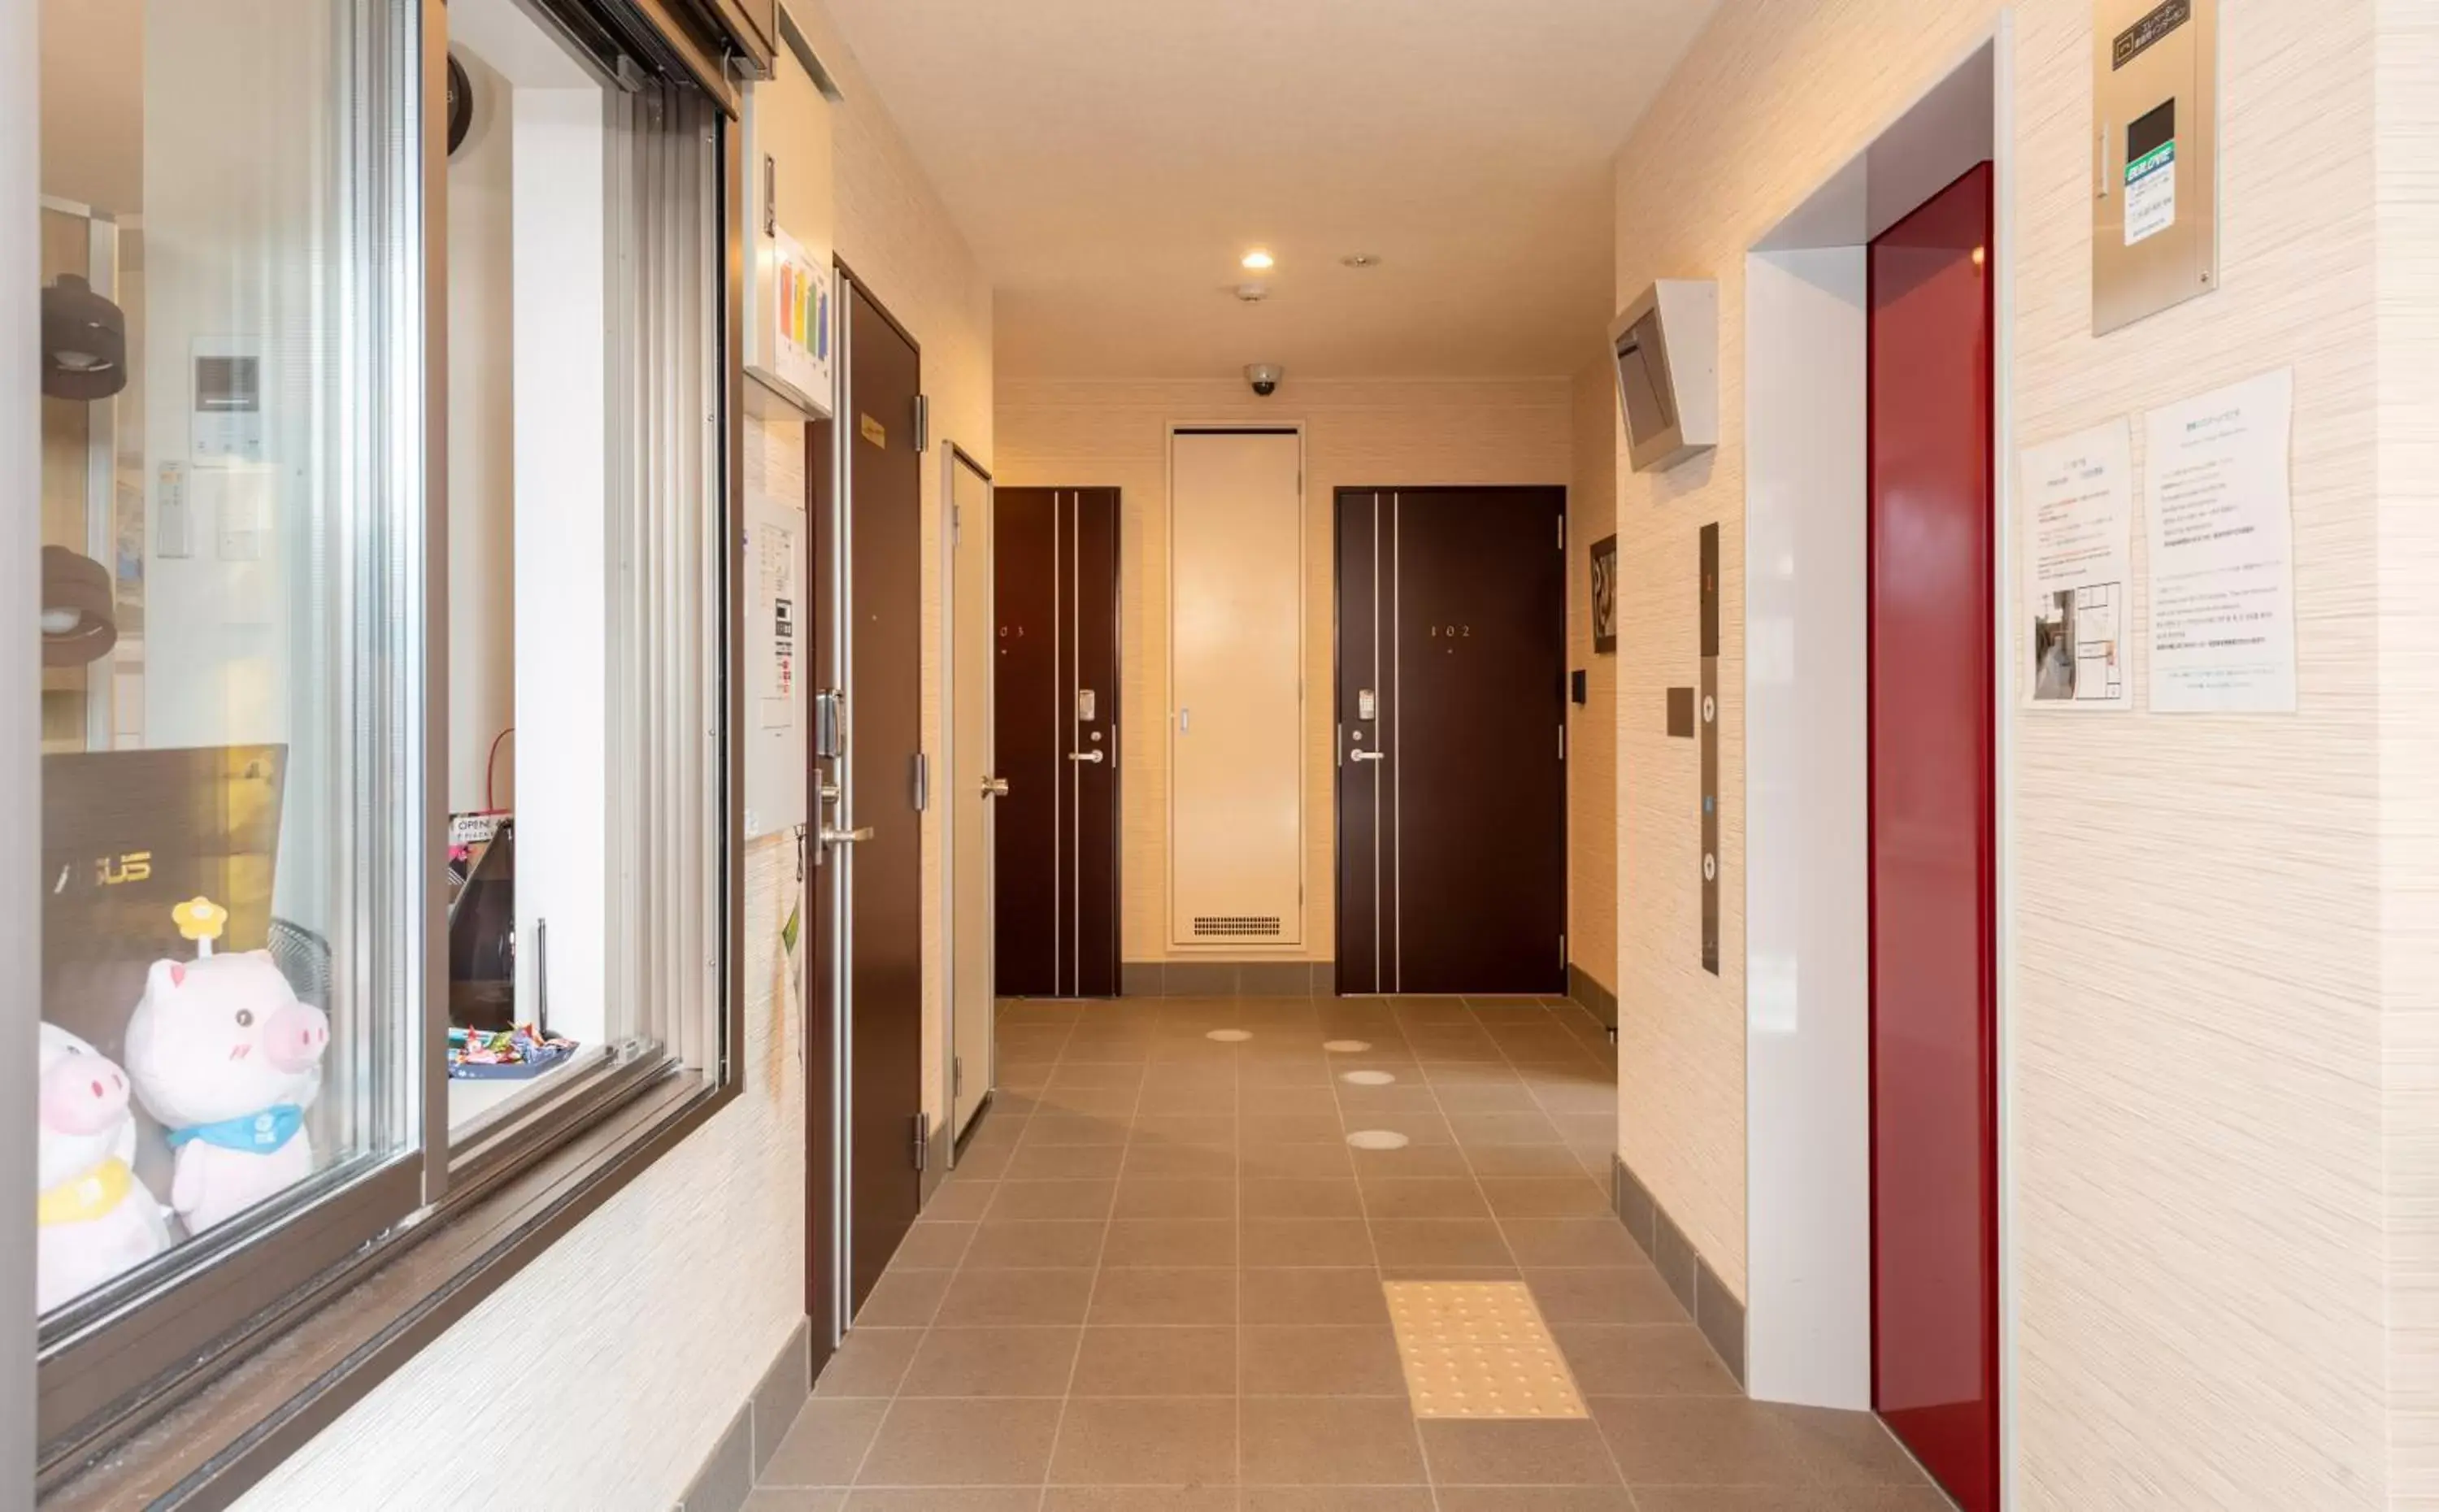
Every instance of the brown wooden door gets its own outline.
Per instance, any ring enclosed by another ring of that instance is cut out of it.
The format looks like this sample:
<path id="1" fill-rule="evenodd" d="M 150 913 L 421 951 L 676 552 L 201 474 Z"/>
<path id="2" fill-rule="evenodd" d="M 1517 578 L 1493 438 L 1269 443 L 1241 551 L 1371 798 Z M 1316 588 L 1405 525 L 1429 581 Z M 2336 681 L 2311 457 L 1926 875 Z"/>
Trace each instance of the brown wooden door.
<path id="1" fill-rule="evenodd" d="M 1118 491 L 1113 489 L 999 489 L 995 496 L 996 773 L 1010 785 L 999 801 L 995 845 L 997 989 L 1009 996 L 1106 997 L 1118 993 L 1119 703 L 1118 698 Z"/>
<path id="2" fill-rule="evenodd" d="M 816 515 L 816 668 L 844 692 L 844 759 L 814 762 L 811 811 L 823 827 L 863 838 L 823 846 L 812 890 L 816 950 L 838 951 L 843 923 L 846 987 L 847 1294 L 850 1318 L 892 1257 L 918 1211 L 921 1095 L 920 659 L 920 438 L 917 434 L 919 349 L 867 292 L 843 272 L 845 400 L 837 422 L 813 428 L 809 463 Z M 816 955 L 817 1024 L 840 1019 L 833 978 Z M 847 497 L 833 516 L 828 449 L 832 436 L 844 454 Z M 827 1243 L 826 1206 L 814 1206 L 812 1244 Z M 817 1158 L 822 1157 L 819 1110 L 809 1109 Z M 824 802 L 824 781 L 841 785 L 838 800 Z"/>
<path id="3" fill-rule="evenodd" d="M 1563 489 L 1342 489 L 1337 498 L 1339 870 L 1338 990 L 1349 993 L 1539 993 L 1563 990 L 1565 979 L 1564 578 Z"/>

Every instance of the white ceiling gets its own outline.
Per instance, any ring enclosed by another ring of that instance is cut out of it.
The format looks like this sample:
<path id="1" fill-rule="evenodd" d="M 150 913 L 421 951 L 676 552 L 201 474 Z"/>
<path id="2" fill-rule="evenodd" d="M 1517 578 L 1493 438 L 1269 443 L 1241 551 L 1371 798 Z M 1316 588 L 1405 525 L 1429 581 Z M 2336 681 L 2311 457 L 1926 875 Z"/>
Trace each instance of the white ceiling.
<path id="1" fill-rule="evenodd" d="M 1563 375 L 1595 355 L 1611 309 L 1611 156 L 1709 14 L 1712 0 L 828 0 L 843 31 L 996 286 L 998 370 L 1009 376 L 1184 377 L 1230 375 L 1250 361 L 1280 362 L 1296 376 Z M 1279 258 L 1265 303 L 1240 304 L 1238 256 L 1258 243 Z M 1354 252 L 1379 255 L 1381 266 L 1359 274 L 1338 260 Z"/>

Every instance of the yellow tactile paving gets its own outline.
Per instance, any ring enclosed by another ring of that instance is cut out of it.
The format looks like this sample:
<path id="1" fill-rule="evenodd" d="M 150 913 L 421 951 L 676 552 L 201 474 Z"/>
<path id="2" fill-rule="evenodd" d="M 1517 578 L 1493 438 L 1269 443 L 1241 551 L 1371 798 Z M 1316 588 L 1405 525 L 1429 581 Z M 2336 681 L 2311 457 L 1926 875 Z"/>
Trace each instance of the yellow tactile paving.
<path id="1" fill-rule="evenodd" d="M 1580 1418 L 1589 1416 L 1583 1398 L 1525 1284 L 1520 1283 L 1387 1282 L 1384 1287 L 1414 1412 L 1420 1418 Z"/>

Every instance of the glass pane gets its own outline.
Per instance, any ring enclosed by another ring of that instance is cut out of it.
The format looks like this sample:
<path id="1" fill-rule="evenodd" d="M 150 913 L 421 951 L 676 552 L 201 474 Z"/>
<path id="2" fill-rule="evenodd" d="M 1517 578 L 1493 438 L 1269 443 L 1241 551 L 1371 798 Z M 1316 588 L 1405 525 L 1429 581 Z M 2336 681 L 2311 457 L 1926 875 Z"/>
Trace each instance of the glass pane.
<path id="1" fill-rule="evenodd" d="M 410 887 L 420 729 L 415 590 L 422 518 L 412 453 L 415 349 L 395 324 L 413 315 L 413 226 L 383 204 L 407 108 L 371 85 L 372 35 L 395 36 L 396 7 L 308 0 L 92 0 L 45 6 L 42 58 L 43 289 L 43 1019 L 39 1101 L 39 1309 L 131 1295 L 233 1233 L 351 1179 L 409 1145 L 420 898 Z"/>

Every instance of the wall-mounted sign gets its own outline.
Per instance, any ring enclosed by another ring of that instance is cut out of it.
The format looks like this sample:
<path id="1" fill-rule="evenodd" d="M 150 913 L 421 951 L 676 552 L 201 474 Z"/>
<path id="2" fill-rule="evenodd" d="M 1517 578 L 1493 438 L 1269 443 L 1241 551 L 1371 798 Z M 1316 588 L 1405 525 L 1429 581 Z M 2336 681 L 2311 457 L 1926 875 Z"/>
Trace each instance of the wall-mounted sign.
<path id="1" fill-rule="evenodd" d="M 2130 663 L 2133 492 L 2129 424 L 2123 417 L 2092 430 L 2022 451 L 2021 461 L 2022 546 L 2029 627 L 2025 700 L 2036 707 L 2128 709 L 2134 703 Z"/>
<path id="2" fill-rule="evenodd" d="M 2094 162 L 2092 238 L 2092 331 L 2105 334 L 2214 289 L 2216 276 L 2216 0 L 2096 0 L 2094 11 Z"/>
<path id="3" fill-rule="evenodd" d="M 2297 706 L 2296 635 L 2289 462 L 2293 387 L 2291 369 L 2282 369 L 2146 414 L 2145 507 L 2149 584 L 2149 705 L 2155 713 L 2293 712 Z"/>
<path id="4" fill-rule="evenodd" d="M 772 297 L 770 301 L 774 375 L 783 383 L 818 406 L 828 398 L 831 381 L 832 284 L 828 269 L 810 258 L 799 243 L 782 230 L 772 239 Z"/>

